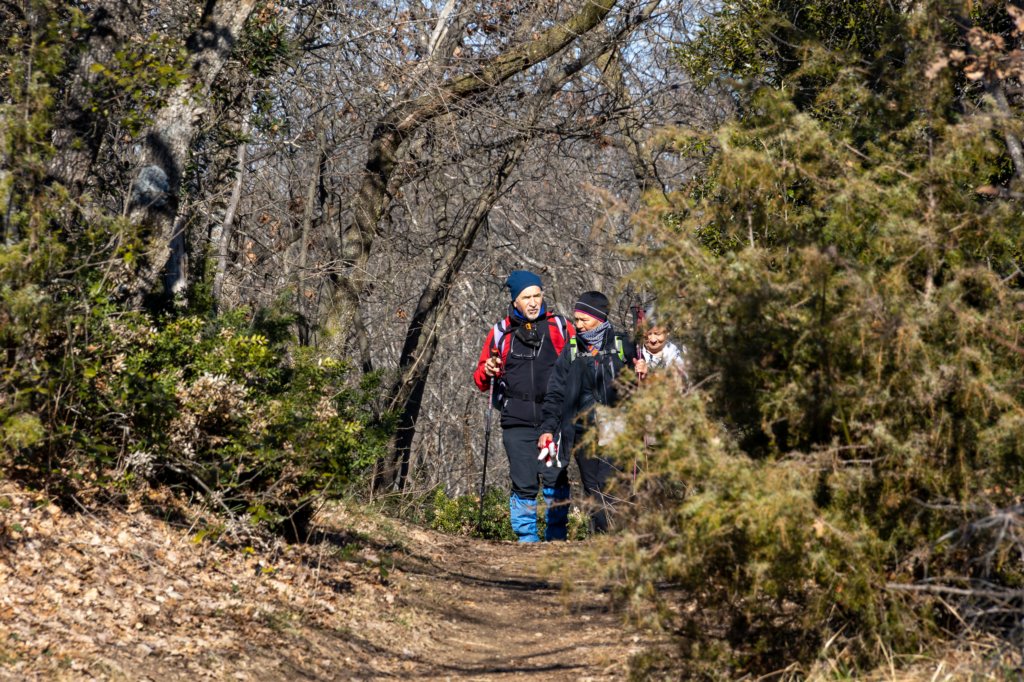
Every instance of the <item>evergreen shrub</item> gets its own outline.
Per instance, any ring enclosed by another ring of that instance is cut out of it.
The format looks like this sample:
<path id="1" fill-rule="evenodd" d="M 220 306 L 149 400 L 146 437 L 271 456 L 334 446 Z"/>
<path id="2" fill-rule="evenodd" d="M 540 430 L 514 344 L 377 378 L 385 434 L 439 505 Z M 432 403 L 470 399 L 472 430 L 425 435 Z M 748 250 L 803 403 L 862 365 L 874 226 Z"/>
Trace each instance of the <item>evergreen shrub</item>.
<path id="1" fill-rule="evenodd" d="M 1021 272 L 1024 220 L 1018 203 L 997 199 L 993 184 L 1017 190 L 998 118 L 970 115 L 987 105 L 951 69 L 926 77 L 951 15 L 939 7 L 898 17 L 914 43 L 895 39 L 887 18 L 880 52 L 858 55 L 852 44 L 826 46 L 837 34 L 769 3 L 720 17 L 726 26 L 752 8 L 787 24 L 794 41 L 783 63 L 769 49 L 747 55 L 789 73 L 784 81 L 740 91 L 742 115 L 706 138 L 715 151 L 699 182 L 636 216 L 642 248 L 653 250 L 637 280 L 657 295 L 660 317 L 689 349 L 691 386 L 682 396 L 673 382 L 652 380 L 628 404 L 628 429 L 616 444 L 622 461 L 645 457 L 647 468 L 614 567 L 636 616 L 674 632 L 689 677 L 806 676 L 826 659 L 835 670 L 859 671 L 929 651 L 943 632 L 986 626 L 1016 642 L 1020 612 L 1012 595 L 1021 581 L 1019 533 L 1024 401 L 1024 281 Z M 870 65 L 898 53 L 900 66 L 881 74 Z M 839 3 L 817 3 L 835 13 Z"/>
<path id="2" fill-rule="evenodd" d="M 430 528 L 449 534 L 479 537 L 495 540 L 516 540 L 511 527 L 507 491 L 494 487 L 488 487 L 484 497 L 482 523 L 478 529 L 478 522 L 480 518 L 480 498 L 476 495 L 449 496 L 441 487 L 434 491 L 425 508 L 425 521 Z"/>
<path id="3" fill-rule="evenodd" d="M 484 498 L 482 529 L 478 530 L 479 506 L 479 496 L 470 495 L 451 497 L 441 488 L 435 489 L 424 507 L 424 520 L 429 527 L 450 534 L 513 541 L 517 539 L 511 527 L 508 492 L 505 488 L 489 487 Z M 569 513 L 567 535 L 569 540 L 584 541 L 589 535 L 589 517 L 575 506 Z M 543 495 L 538 495 L 538 534 L 543 537 L 545 529 L 544 500 Z"/>
<path id="4" fill-rule="evenodd" d="M 293 348 L 289 339 L 269 336 L 281 330 L 240 309 L 211 320 L 193 316 L 154 321 L 143 313 L 121 313 L 96 307 L 86 316 L 68 318 L 82 326 L 52 354 L 40 353 L 35 362 L 42 391 L 27 391 L 8 384 L 9 409 L 2 411 L 4 441 L 12 470 L 68 483 L 85 478 L 107 481 L 126 476 L 181 485 L 217 500 L 220 507 L 295 534 L 303 528 L 314 510 L 309 505 L 317 494 L 337 494 L 384 451 L 390 427 L 370 410 L 376 387 L 373 376 L 356 383 L 347 364 L 305 348 Z M 36 434 L 45 418 L 45 437 Z"/>
<path id="5" fill-rule="evenodd" d="M 7 46 L 8 68 L 0 114 L 0 463 L 3 473 L 68 499 L 88 491 L 113 493 L 134 480 L 171 484 L 202 496 L 216 508 L 301 538 L 318 495 L 338 493 L 384 451 L 391 428 L 389 418 L 373 409 L 379 381 L 374 374 L 358 380 L 345 362 L 297 345 L 291 337 L 294 319 L 275 310 L 233 310 L 217 316 L 191 310 L 165 315 L 133 309 L 125 303 L 123 288 L 139 260 L 142 242 L 138 229 L 103 203 L 111 198 L 84 194 L 74 197 L 49 172 L 58 152 L 52 145 L 54 106 L 63 88 L 69 87 L 83 42 L 75 38 L 86 28 L 81 12 L 41 2 L 32 4 Z M 182 55 L 160 37 L 151 37 L 94 67 L 96 104 L 108 122 L 130 135 L 144 125 L 167 91 L 181 82 Z"/>

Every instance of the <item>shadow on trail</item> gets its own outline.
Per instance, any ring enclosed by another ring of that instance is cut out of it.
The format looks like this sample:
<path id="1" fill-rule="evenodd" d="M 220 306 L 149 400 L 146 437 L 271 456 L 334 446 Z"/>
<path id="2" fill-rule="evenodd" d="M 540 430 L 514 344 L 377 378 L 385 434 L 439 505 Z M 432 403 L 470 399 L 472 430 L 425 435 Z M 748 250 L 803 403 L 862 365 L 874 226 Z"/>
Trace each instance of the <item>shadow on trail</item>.
<path id="1" fill-rule="evenodd" d="M 348 648 L 357 654 L 372 655 L 391 662 L 402 661 L 407 663 L 406 669 L 401 671 L 388 671 L 364 662 L 354 663 L 344 671 L 346 679 L 379 679 L 384 678 L 407 679 L 434 679 L 452 677 L 465 677 L 471 679 L 480 679 L 488 676 L 513 675 L 519 677 L 530 675 L 568 674 L 586 669 L 587 665 L 580 663 L 551 663 L 541 659 L 565 657 L 577 650 L 575 646 L 548 648 L 531 655 L 511 657 L 496 654 L 474 662 L 459 663 L 458 659 L 461 652 L 453 650 L 451 654 L 452 662 L 435 662 L 422 655 L 414 655 L 385 649 L 349 632 L 340 632 L 320 629 L 319 634 L 328 640 L 333 640 L 333 646 L 341 649 Z M 297 674 L 308 679 L 320 679 L 316 674 L 286 658 L 284 662 Z M 605 643 L 596 643 L 590 646 L 603 646 Z"/>
<path id="2" fill-rule="evenodd" d="M 371 549 L 378 552 L 396 553 L 408 551 L 401 543 L 378 540 L 365 533 L 348 530 L 340 530 L 321 527 L 316 527 L 303 542 L 309 545 L 317 545 L 324 544 L 342 549 L 351 547 Z"/>
<path id="3" fill-rule="evenodd" d="M 406 573 L 433 579 L 450 580 L 461 584 L 470 585 L 482 588 L 495 588 L 512 592 L 559 592 L 562 584 L 540 578 L 488 576 L 475 575 L 467 572 L 442 568 L 432 571 L 427 568 L 413 564 L 401 563 L 397 565 Z"/>
<path id="4" fill-rule="evenodd" d="M 415 658 L 403 656 L 397 653 L 376 645 L 367 639 L 348 630 L 342 631 L 318 627 L 309 628 L 333 653 L 349 651 L 353 654 L 352 659 L 345 659 L 344 673 L 344 679 L 361 679 L 406 678 L 409 674 L 388 671 L 372 664 L 366 659 L 376 657 L 384 661 L 406 660 L 415 661 Z M 308 658 L 312 652 L 293 649 L 279 652 L 282 670 L 287 665 L 289 675 L 288 679 L 338 679 L 333 675 L 323 677 L 302 664 L 303 657 Z"/>
<path id="5" fill-rule="evenodd" d="M 538 674 L 567 673 L 584 669 L 586 666 L 579 664 L 547 664 L 531 666 L 528 662 L 519 659 L 513 662 L 490 663 L 484 662 L 471 666 L 445 665 L 437 665 L 432 668 L 419 672 L 410 673 L 407 677 L 433 679 L 440 673 L 446 673 L 450 675 L 461 675 L 476 679 L 483 675 L 514 675 L 518 677 L 531 674 Z M 563 653 L 564 649 L 547 653 L 552 654 Z"/>
<path id="6" fill-rule="evenodd" d="M 471 604 L 460 604 L 453 601 L 428 603 L 422 598 L 404 598 L 400 599 L 404 605 L 414 607 L 425 613 L 431 614 L 436 621 L 454 625 L 473 626 L 482 628 L 493 627 L 512 627 L 515 623 L 497 619 L 494 614 L 485 608 L 490 602 L 470 598 Z M 565 618 L 578 618 L 582 616 L 597 617 L 606 616 L 614 612 L 605 604 L 552 604 L 544 605 L 538 600 L 543 596 L 538 594 L 537 611 L 552 611 Z"/>

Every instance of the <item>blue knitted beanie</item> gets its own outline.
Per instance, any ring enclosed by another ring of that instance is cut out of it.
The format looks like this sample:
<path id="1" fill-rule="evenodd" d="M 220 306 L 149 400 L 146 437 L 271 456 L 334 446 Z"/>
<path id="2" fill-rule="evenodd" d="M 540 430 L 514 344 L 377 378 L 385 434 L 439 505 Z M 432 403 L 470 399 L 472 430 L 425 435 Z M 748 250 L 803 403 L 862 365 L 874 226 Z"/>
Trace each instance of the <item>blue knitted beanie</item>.
<path id="1" fill-rule="evenodd" d="M 532 272 L 525 270 L 516 270 L 511 272 L 504 285 L 509 288 L 513 302 L 523 290 L 532 286 L 543 287 L 540 277 Z"/>

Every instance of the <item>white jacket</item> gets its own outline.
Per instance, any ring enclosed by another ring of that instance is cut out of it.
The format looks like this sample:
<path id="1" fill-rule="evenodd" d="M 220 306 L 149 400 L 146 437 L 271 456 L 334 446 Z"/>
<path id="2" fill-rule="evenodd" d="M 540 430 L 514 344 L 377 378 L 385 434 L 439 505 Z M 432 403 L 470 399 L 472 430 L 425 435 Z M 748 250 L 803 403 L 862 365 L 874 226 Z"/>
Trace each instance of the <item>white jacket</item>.
<path id="1" fill-rule="evenodd" d="M 642 347 L 643 358 L 646 362 L 649 370 L 654 370 L 662 368 L 670 368 L 680 372 L 686 379 L 685 354 L 685 348 L 681 349 L 669 340 L 658 354 L 651 353 L 646 347 Z"/>

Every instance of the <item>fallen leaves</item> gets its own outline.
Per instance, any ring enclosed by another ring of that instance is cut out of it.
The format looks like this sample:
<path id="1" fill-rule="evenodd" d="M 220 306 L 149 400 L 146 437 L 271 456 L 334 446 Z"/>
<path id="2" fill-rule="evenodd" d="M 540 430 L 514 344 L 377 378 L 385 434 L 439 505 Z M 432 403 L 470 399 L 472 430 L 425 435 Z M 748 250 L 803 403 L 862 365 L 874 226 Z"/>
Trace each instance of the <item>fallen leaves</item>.
<path id="1" fill-rule="evenodd" d="M 0 484 L 0 665 L 9 678 L 148 680 L 374 679 L 396 677 L 487 679 L 513 667 L 551 679 L 622 679 L 628 657 L 640 650 L 635 640 L 627 641 L 619 617 L 606 609 L 607 597 L 587 583 L 573 552 L 585 548 L 573 544 L 525 548 L 445 536 L 377 517 L 371 519 L 337 508 L 323 518 L 324 539 L 322 543 L 289 545 L 255 538 L 249 547 L 195 540 L 198 527 L 184 525 L 208 512 L 174 503 L 167 491 L 149 491 L 147 500 L 131 499 L 125 507 L 67 514 L 44 499 L 9 482 Z M 542 577 L 545 558 L 563 560 L 583 586 L 577 594 L 567 593 L 562 582 Z M 573 632 L 573 648 L 549 647 L 522 626 L 540 617 L 548 632 Z M 456 642 L 465 643 L 456 666 L 451 654 Z M 162 518 L 177 518 L 182 525 L 174 526 Z"/>
<path id="2" fill-rule="evenodd" d="M 0 486 L 0 499 L 11 502 L 0 507 L 0 645 L 5 671 L 17 677 L 48 677 L 67 669 L 91 678 L 163 679 L 167 670 L 192 671 L 208 678 L 261 679 L 270 659 L 281 657 L 292 666 L 329 678 L 336 662 L 307 654 L 312 642 L 294 643 L 296 623 L 311 624 L 329 633 L 348 628 L 368 595 L 376 603 L 379 586 L 377 557 L 350 556 L 345 562 L 313 545 L 292 546 L 270 542 L 261 551 L 195 542 L 187 529 L 174 527 L 141 511 L 141 505 L 133 504 L 131 513 L 111 508 L 96 514 L 71 514 L 7 482 Z M 362 664 L 368 676 L 382 670 L 371 654 L 364 653 Z M 344 580 L 350 589 L 334 591 L 324 579 Z M 387 604 L 394 604 L 396 587 L 388 593 Z"/>

